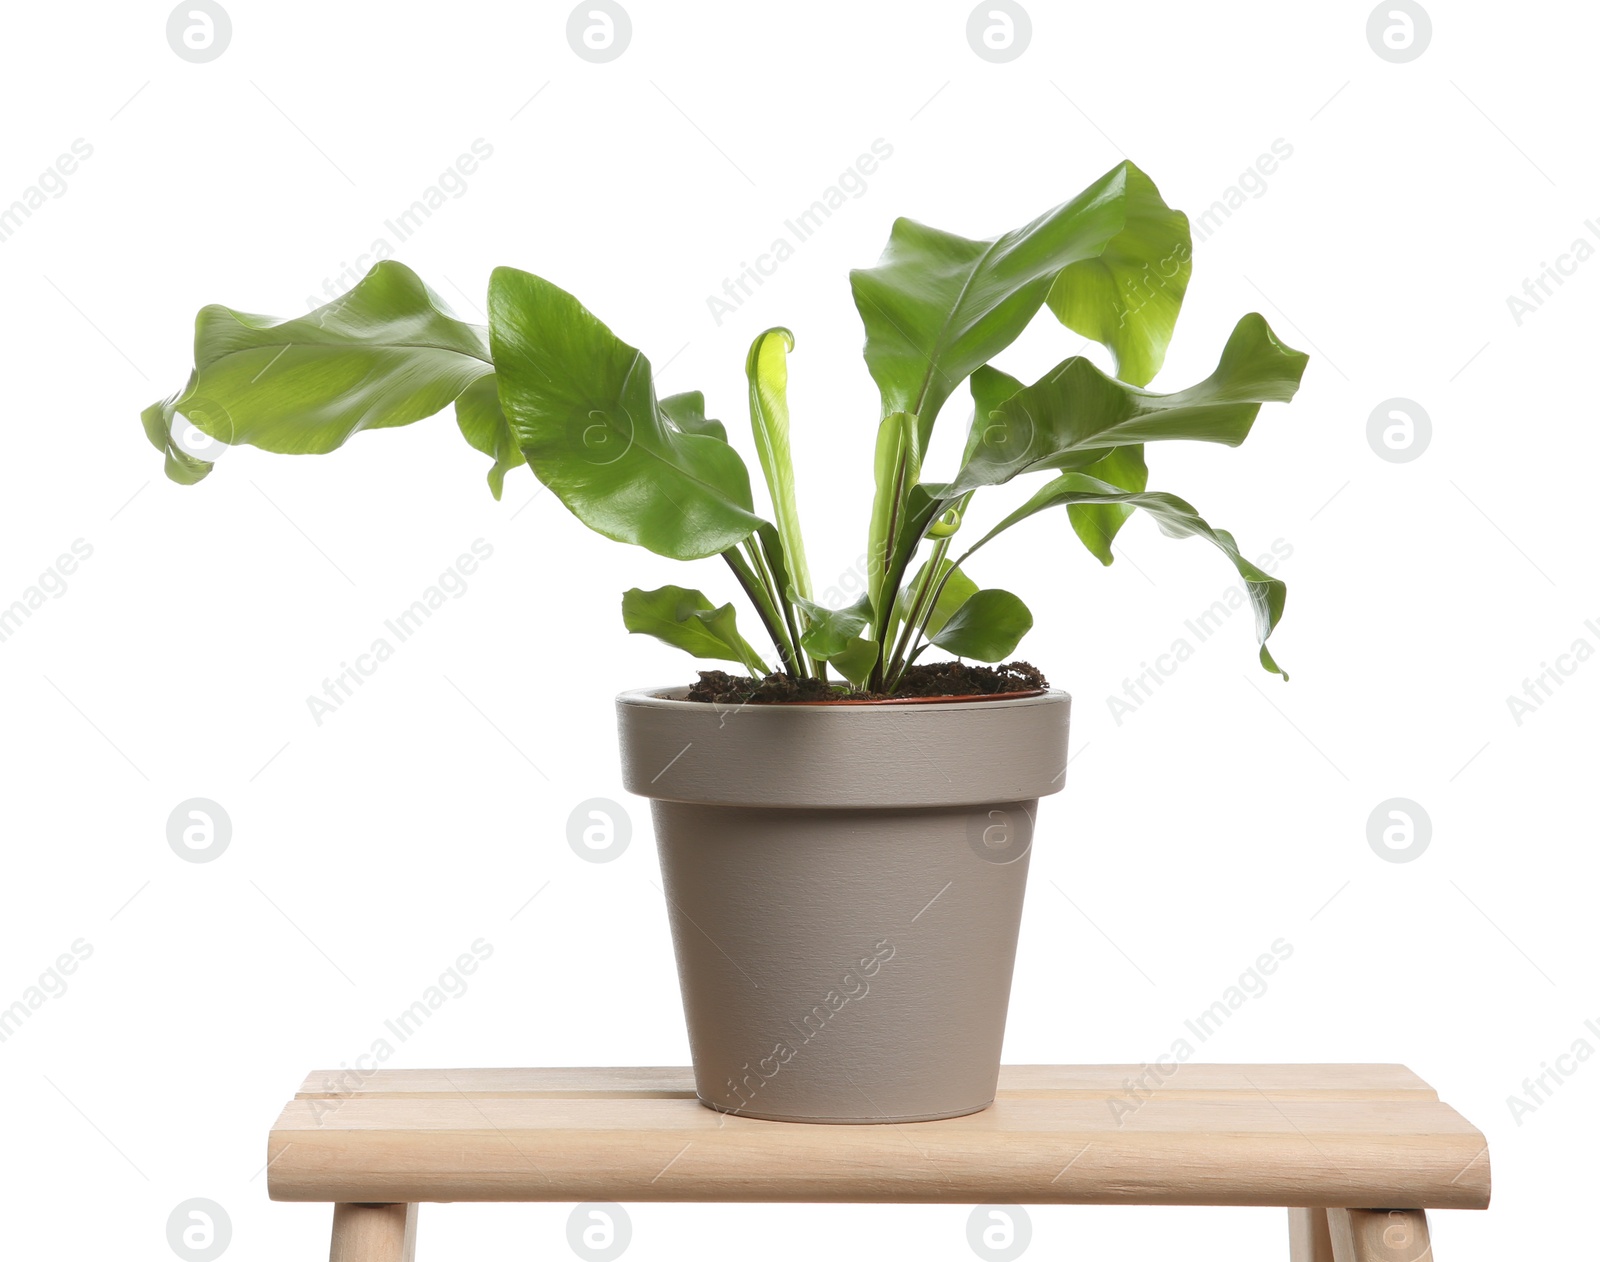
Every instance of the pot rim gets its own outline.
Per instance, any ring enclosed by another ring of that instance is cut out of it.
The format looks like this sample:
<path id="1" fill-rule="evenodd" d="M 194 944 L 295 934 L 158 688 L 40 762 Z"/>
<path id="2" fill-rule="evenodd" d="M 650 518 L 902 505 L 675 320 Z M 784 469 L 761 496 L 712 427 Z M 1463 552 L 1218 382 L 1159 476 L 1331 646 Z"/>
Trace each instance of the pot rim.
<path id="1" fill-rule="evenodd" d="M 622 704 L 696 711 L 741 711 L 755 708 L 765 713 L 805 709 L 841 709 L 853 707 L 870 707 L 881 710 L 904 708 L 1005 708 L 1071 698 L 1065 690 L 1056 688 L 1034 689 L 995 694 L 953 695 L 886 699 L 850 699 L 739 703 L 689 701 L 686 695 L 691 685 L 668 686 L 627 690 L 617 695 L 616 702 Z"/>

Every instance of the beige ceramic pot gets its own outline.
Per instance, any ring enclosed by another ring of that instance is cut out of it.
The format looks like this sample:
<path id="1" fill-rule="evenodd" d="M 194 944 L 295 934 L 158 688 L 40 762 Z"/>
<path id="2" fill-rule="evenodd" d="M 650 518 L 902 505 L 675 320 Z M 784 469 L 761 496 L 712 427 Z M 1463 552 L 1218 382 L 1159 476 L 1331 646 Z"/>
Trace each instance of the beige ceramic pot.
<path id="1" fill-rule="evenodd" d="M 807 1122 L 874 1123 L 927 1120 L 981 1111 L 994 1096 L 1038 799 L 1063 788 L 1071 698 L 1057 691 L 1016 698 L 913 703 L 726 706 L 684 701 L 682 688 L 629 692 L 617 699 L 625 786 L 650 799 L 699 1097 L 708 1107 L 758 1118 Z"/>

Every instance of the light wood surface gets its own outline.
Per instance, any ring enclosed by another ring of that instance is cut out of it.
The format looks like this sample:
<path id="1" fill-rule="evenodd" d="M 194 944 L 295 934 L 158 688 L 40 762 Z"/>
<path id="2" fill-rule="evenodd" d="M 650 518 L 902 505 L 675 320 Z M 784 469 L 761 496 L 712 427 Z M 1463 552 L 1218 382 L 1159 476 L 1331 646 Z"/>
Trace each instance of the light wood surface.
<path id="1" fill-rule="evenodd" d="M 336 1204 L 334 1212 L 330 1262 L 414 1262 L 417 1206 L 413 1204 L 370 1205 L 366 1204 Z"/>
<path id="2" fill-rule="evenodd" d="M 1289 1208 L 1290 1262 L 1335 1262 L 1329 1230 L 1327 1212 L 1321 1208 Z"/>
<path id="3" fill-rule="evenodd" d="M 1433 1257 L 1425 1212 L 1416 1210 L 1329 1209 L 1327 1213 L 1334 1262 L 1432 1262 Z"/>
<path id="4" fill-rule="evenodd" d="M 488 1201 L 788 1201 L 1196 1204 L 1320 1207 L 1381 1206 L 1484 1208 L 1489 1200 L 1489 1163 L 1484 1137 L 1408 1069 L 1391 1065 L 1184 1065 L 1165 1077 L 1136 1066 L 1007 1067 L 993 1107 L 962 1119 L 894 1126 L 828 1126 L 765 1122 L 713 1112 L 695 1102 L 688 1069 L 406 1070 L 314 1073 L 279 1119 L 269 1139 L 269 1188 L 274 1199 L 347 1202 Z"/>

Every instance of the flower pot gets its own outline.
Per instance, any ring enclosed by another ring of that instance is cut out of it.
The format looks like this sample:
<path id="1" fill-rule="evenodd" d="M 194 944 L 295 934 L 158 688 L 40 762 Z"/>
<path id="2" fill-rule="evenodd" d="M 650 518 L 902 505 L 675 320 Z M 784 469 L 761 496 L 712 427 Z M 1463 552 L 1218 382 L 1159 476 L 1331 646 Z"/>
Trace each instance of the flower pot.
<path id="1" fill-rule="evenodd" d="M 804 1122 L 883 1123 L 952 1117 L 984 1109 L 994 1097 L 1037 803 L 1064 785 L 1070 697 L 1057 691 L 1017 699 L 874 705 L 715 705 L 684 700 L 685 688 L 628 692 L 617 699 L 624 782 L 629 791 L 650 798 L 699 1098 L 710 1107 L 751 1117 Z"/>

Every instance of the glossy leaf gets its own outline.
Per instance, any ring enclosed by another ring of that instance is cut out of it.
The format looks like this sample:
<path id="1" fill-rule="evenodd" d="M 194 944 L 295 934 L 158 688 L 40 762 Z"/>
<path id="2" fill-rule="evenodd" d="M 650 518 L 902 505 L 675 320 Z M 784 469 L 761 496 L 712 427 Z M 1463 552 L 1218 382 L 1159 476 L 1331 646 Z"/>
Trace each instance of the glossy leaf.
<path id="1" fill-rule="evenodd" d="M 700 591 L 670 585 L 651 591 L 632 588 L 623 595 L 622 609 L 625 626 L 632 633 L 651 635 L 698 658 L 738 662 L 761 679 L 769 669 L 755 650 L 737 630 L 735 612 L 731 603 L 715 607 Z"/>
<path id="2" fill-rule="evenodd" d="M 494 459 L 494 463 L 488 474 L 488 483 L 495 500 L 501 500 L 505 473 L 526 463 L 500 405 L 497 378 L 490 373 L 472 383 L 456 400 L 455 409 L 459 429 L 471 446 Z"/>
<path id="3" fill-rule="evenodd" d="M 712 434 L 686 432 L 670 422 L 656 399 L 648 359 L 616 336 L 570 294 L 538 276 L 503 267 L 494 271 L 489 292 L 491 341 L 503 408 L 531 469 L 582 522 L 599 533 L 679 560 L 711 556 L 740 543 L 763 523 L 753 510 L 748 474 L 736 450 Z"/>
<path id="4" fill-rule="evenodd" d="M 801 643 L 807 653 L 818 660 L 831 661 L 849 651 L 850 644 L 859 638 L 871 621 L 870 599 L 865 594 L 850 605 L 836 610 L 827 608 L 805 598 L 796 598 L 795 603 L 802 613 L 804 624 L 801 631 Z"/>
<path id="5" fill-rule="evenodd" d="M 1011 593 L 1000 589 L 982 589 L 971 594 L 940 629 L 929 637 L 932 643 L 957 656 L 992 663 L 1007 660 L 1033 625 L 1032 615 L 1020 599 Z"/>
<path id="6" fill-rule="evenodd" d="M 1134 510 L 1128 504 L 1110 503 L 1080 503 L 1067 506 L 1068 517 L 1075 532 L 1091 553 L 1105 565 L 1113 564 L 1112 542 Z M 1083 468 L 1081 472 L 1124 491 L 1145 491 L 1148 481 L 1148 471 L 1141 444 L 1114 448 L 1099 460 Z"/>
<path id="7" fill-rule="evenodd" d="M 787 398 L 787 354 L 795 342 L 788 329 L 773 328 L 757 336 L 747 355 L 746 368 L 752 431 L 771 500 L 776 528 L 781 538 L 790 580 L 798 596 L 809 598 L 812 593 L 798 510 L 790 441 L 790 422 Z"/>
<path id="8" fill-rule="evenodd" d="M 1130 163 L 1122 163 L 1074 198 L 1021 228 L 989 240 L 973 240 L 901 218 L 894 223 L 888 245 L 876 266 L 851 272 L 852 291 L 867 333 L 865 359 L 881 393 L 881 415 L 904 411 L 918 416 L 922 448 L 926 449 L 940 407 L 965 378 L 1013 342 L 1038 311 L 1065 268 L 1098 257 L 1130 223 L 1160 213 L 1145 205 L 1151 199 L 1170 215 L 1147 178 Z M 1110 302 L 1102 286 L 1084 282 L 1072 289 L 1071 310 L 1074 320 Z M 1133 232 L 1123 244 L 1130 259 L 1148 234 Z"/>
<path id="9" fill-rule="evenodd" d="M 1237 446 L 1248 434 L 1262 404 L 1292 399 L 1309 357 L 1280 343 L 1262 316 L 1252 313 L 1241 319 L 1225 347 L 1216 370 L 1199 384 L 1171 394 L 1155 394 L 1110 377 L 1083 357 L 1070 357 L 1035 383 L 1011 395 L 993 411 L 979 441 L 948 489 L 949 493 L 1004 483 L 1019 474 L 1043 469 L 1082 468 L 1103 458 L 1111 448 L 1157 440 L 1196 440 Z"/>
<path id="10" fill-rule="evenodd" d="M 153 446 L 165 456 L 164 471 L 168 479 L 183 485 L 193 485 L 207 476 L 212 471 L 213 463 L 199 458 L 186 450 L 173 434 L 179 425 L 191 423 L 186 420 L 180 421 L 175 411 L 175 404 L 185 391 L 179 391 L 165 399 L 152 404 L 141 413 L 141 420 L 147 437 Z"/>
<path id="11" fill-rule="evenodd" d="M 689 391 L 662 398 L 658 406 L 668 423 L 683 433 L 710 436 L 726 442 L 727 434 L 722 422 L 706 417 L 704 395 L 698 391 Z"/>
<path id="12" fill-rule="evenodd" d="M 1047 295 L 1046 304 L 1066 327 L 1109 348 L 1116 359 L 1118 379 L 1145 387 L 1161 367 L 1191 274 L 1192 246 L 1187 215 L 1166 205 L 1151 179 L 1131 164 L 1126 166 L 1123 227 L 1098 255 L 1069 265 L 1057 275 Z"/>
<path id="13" fill-rule="evenodd" d="M 1079 504 L 1116 504 L 1144 510 L 1156 520 L 1163 532 L 1173 537 L 1198 536 L 1213 544 L 1229 558 L 1242 579 L 1254 613 L 1260 650 L 1259 659 L 1264 668 L 1288 678 L 1272 657 L 1266 643 L 1281 618 L 1286 596 L 1286 585 L 1243 558 L 1231 533 L 1211 527 L 1190 504 L 1171 494 L 1160 492 L 1129 492 L 1080 473 L 1065 473 L 1045 484 L 1033 496 L 969 548 L 963 559 L 1014 525 L 1046 509 Z"/>
<path id="14" fill-rule="evenodd" d="M 356 431 L 405 425 L 440 411 L 493 369 L 485 329 L 458 321 L 408 267 L 389 259 L 378 264 L 346 295 L 299 318 L 283 319 L 245 313 L 215 304 L 202 309 L 196 318 L 195 371 L 179 397 L 157 406 L 184 415 L 206 434 L 228 444 L 247 444 L 280 453 L 326 453 L 339 447 Z M 196 472 L 177 460 L 178 480 L 190 480 Z M 169 451 L 168 476 L 176 471 Z"/>
<path id="15" fill-rule="evenodd" d="M 869 680 L 878 659 L 878 647 L 873 641 L 863 638 L 850 642 L 842 652 L 830 660 L 829 664 L 854 685 L 862 686 Z"/>

